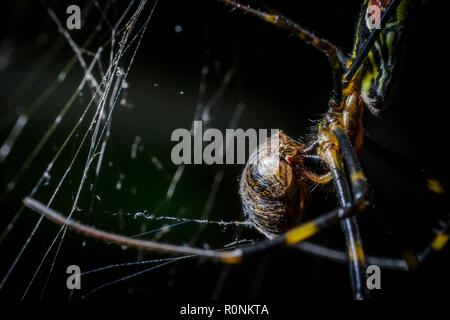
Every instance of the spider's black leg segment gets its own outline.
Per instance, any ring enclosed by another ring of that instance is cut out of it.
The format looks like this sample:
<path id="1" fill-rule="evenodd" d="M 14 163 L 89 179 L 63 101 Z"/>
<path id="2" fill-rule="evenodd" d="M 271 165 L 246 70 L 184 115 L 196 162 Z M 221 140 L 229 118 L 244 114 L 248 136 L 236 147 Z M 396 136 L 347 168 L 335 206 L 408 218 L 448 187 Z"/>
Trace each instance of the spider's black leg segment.
<path id="1" fill-rule="evenodd" d="M 349 263 L 348 255 L 345 251 L 334 249 L 328 248 L 328 247 L 306 241 L 304 241 L 294 245 L 295 248 L 300 250 L 311 255 L 317 256 L 325 259 L 341 263 Z M 383 269 L 406 271 L 409 270 L 407 264 L 403 259 L 399 258 L 395 258 L 374 256 L 366 255 L 367 264 L 372 265 L 376 265 Z"/>
<path id="2" fill-rule="evenodd" d="M 351 188 L 353 196 L 353 201 L 358 201 L 365 198 L 367 190 L 367 184 L 365 176 L 359 161 L 349 138 L 343 128 L 337 127 L 332 131 L 338 141 L 340 150 L 344 157 L 344 159 L 349 171 L 351 184 Z M 358 225 L 355 216 L 348 219 L 350 225 L 352 225 L 355 240 L 357 246 L 361 245 L 361 257 L 360 262 L 362 269 L 357 270 L 363 274 L 359 274 L 363 280 L 367 277 L 365 271 L 366 270 L 364 254 L 360 235 L 358 229 Z M 368 203 L 366 201 L 362 201 L 361 206 L 357 208 L 357 212 L 362 212 Z"/>
<path id="3" fill-rule="evenodd" d="M 364 293 L 366 273 L 364 252 L 362 242 L 356 217 L 353 216 L 343 219 L 340 223 L 346 238 L 347 249 L 349 257 L 350 276 L 354 298 L 358 300 L 364 299 L 364 297 L 368 295 Z M 345 207 L 352 203 L 352 199 L 340 158 L 336 151 L 331 157 L 333 157 L 333 164 L 331 168 L 333 175 L 333 180 L 335 187 L 337 197 L 341 207 Z M 361 202 L 361 204 L 365 204 L 365 202 Z"/>
<path id="4" fill-rule="evenodd" d="M 261 241 L 252 246 L 241 248 L 242 253 L 242 257 L 247 256 L 275 247 L 286 245 L 295 245 L 307 239 L 321 231 L 334 225 L 339 221 L 345 220 L 347 218 L 352 216 L 357 212 L 357 208 L 361 206 L 361 202 L 359 201 L 342 208 L 338 208 L 333 210 L 307 222 L 301 224 L 295 227 L 283 234 L 272 239 Z"/>
<path id="5" fill-rule="evenodd" d="M 418 258 L 419 262 L 423 262 L 431 253 L 436 252 L 443 250 L 446 245 L 449 241 L 450 237 L 450 211 L 447 215 L 447 221 L 441 220 L 439 222 L 439 229 L 435 231 L 436 233 L 431 243 L 427 246 L 420 252 L 416 254 L 417 258 Z"/>
<path id="6" fill-rule="evenodd" d="M 325 184 L 329 182 L 333 179 L 333 177 L 330 171 L 329 171 L 325 173 L 318 174 L 306 168 L 327 168 L 327 166 L 325 162 L 318 155 L 314 155 L 304 154 L 302 157 L 305 165 L 304 172 L 305 176 L 311 181 L 315 183 L 321 184 Z"/>
<path id="7" fill-rule="evenodd" d="M 395 12 L 401 0 L 393 0 L 387 8 L 381 18 L 380 24 L 380 28 L 378 29 L 375 28 L 364 43 L 363 47 L 358 51 L 358 54 L 354 60 L 353 60 L 351 65 L 344 75 L 344 81 L 350 81 L 355 75 L 359 69 L 362 64 L 368 53 L 372 48 L 373 45 L 378 38 L 380 34 L 389 20 Z"/>
<path id="8" fill-rule="evenodd" d="M 311 181 L 315 183 L 321 184 L 325 184 L 329 182 L 333 179 L 333 176 L 331 172 L 321 175 L 318 175 L 312 172 L 306 171 L 304 173 L 307 178 Z"/>
<path id="9" fill-rule="evenodd" d="M 335 46 L 326 40 L 320 38 L 284 16 L 276 14 L 272 14 L 251 8 L 250 6 L 246 6 L 231 0 L 218 0 L 218 1 L 230 6 L 243 12 L 249 14 L 272 24 L 282 30 L 284 30 L 293 34 L 326 54 L 331 65 L 333 77 L 333 86 L 334 92 L 330 102 L 331 106 L 338 107 L 342 99 L 342 73 L 343 75 L 342 65 L 346 65 L 346 59 L 344 54 Z"/>
<path id="10" fill-rule="evenodd" d="M 366 180 L 358 159 L 353 149 L 350 141 L 347 135 L 343 129 L 339 128 L 333 131 L 339 143 L 339 146 L 343 154 L 350 173 L 352 185 L 352 190 L 355 201 L 356 200 L 363 198 L 367 189 Z M 431 243 L 420 252 L 416 254 L 411 249 L 404 252 L 403 257 L 409 269 L 416 269 L 425 258 L 433 252 L 442 250 L 448 242 L 449 238 L 450 222 L 450 217 L 447 217 L 447 221 L 440 220 L 440 229 L 436 231 L 436 234 Z M 362 210 L 365 208 L 362 207 L 357 210 Z M 366 202 L 361 202 L 362 204 L 366 204 Z"/>
<path id="11" fill-rule="evenodd" d="M 155 241 L 143 240 L 120 235 L 98 229 L 73 220 L 48 207 L 40 202 L 31 198 L 25 198 L 23 201 L 26 206 L 60 225 L 65 226 L 85 235 L 105 241 L 127 246 L 153 251 L 165 252 L 173 254 L 190 255 L 205 257 L 214 259 L 227 260 L 231 263 L 233 263 L 234 259 L 239 259 L 241 254 L 239 251 L 233 250 L 219 252 L 211 250 L 189 247 L 160 243 Z"/>
<path id="12" fill-rule="evenodd" d="M 435 231 L 435 235 L 431 242 L 426 247 L 416 254 L 418 263 L 422 263 L 427 257 L 435 252 L 438 252 L 443 250 L 450 239 L 450 211 L 448 214 L 447 221 L 441 220 L 439 222 L 439 228 Z M 306 241 L 304 241 L 294 245 L 294 247 L 306 253 L 340 263 L 348 263 L 348 257 L 347 253 L 341 250 L 333 249 L 317 244 Z M 404 258 L 395 258 L 374 256 L 366 255 L 366 262 L 370 265 L 376 265 L 383 269 L 406 271 L 414 269 Z"/>
<path id="13" fill-rule="evenodd" d="M 354 201 L 365 197 L 367 190 L 367 184 L 366 179 L 359 161 L 357 157 L 353 147 L 345 131 L 341 128 L 337 128 L 336 130 L 333 130 L 333 134 L 335 135 L 349 171 L 351 183 L 351 187 Z"/>
<path id="14" fill-rule="evenodd" d="M 339 150 L 339 143 L 335 135 L 325 126 L 319 125 L 319 132 L 318 139 L 321 145 L 319 150 L 319 154 L 327 163 L 333 175 L 333 180 L 335 187 L 335 192 L 341 207 L 345 208 L 349 206 L 357 206 L 355 211 L 359 212 L 364 208 L 366 204 L 363 196 L 358 197 L 353 200 L 350 191 L 340 157 Z M 356 217 L 352 216 L 341 220 L 340 224 L 345 236 L 349 259 L 350 277 L 354 298 L 359 300 L 369 296 L 365 286 L 366 273 L 364 252 L 362 242 Z"/>

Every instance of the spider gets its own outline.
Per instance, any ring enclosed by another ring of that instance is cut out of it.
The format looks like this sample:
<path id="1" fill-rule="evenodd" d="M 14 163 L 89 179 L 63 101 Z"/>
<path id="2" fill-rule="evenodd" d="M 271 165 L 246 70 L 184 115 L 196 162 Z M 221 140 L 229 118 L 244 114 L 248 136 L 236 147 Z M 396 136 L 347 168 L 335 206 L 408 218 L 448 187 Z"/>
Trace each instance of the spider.
<path id="1" fill-rule="evenodd" d="M 367 199 L 368 185 L 356 152 L 362 147 L 364 133 L 362 122 L 364 108 L 377 115 L 385 106 L 398 64 L 400 50 L 412 2 L 407 0 L 364 1 L 358 22 L 353 50 L 349 58 L 333 44 L 314 35 L 299 25 L 280 15 L 263 12 L 230 0 L 217 0 L 236 9 L 265 21 L 296 36 L 326 54 L 329 60 L 333 76 L 333 94 L 329 101 L 329 108 L 317 126 L 315 136 L 306 142 L 294 140 L 282 132 L 278 138 L 277 148 L 267 152 L 267 148 L 257 150 L 245 167 L 241 179 L 240 192 L 246 216 L 267 239 L 248 246 L 235 249 L 220 251 L 173 245 L 127 237 L 108 232 L 71 220 L 33 199 L 25 198 L 25 205 L 56 222 L 92 237 L 132 247 L 177 254 L 205 257 L 231 264 L 242 262 L 243 258 L 278 246 L 296 245 L 321 231 L 338 223 L 346 237 L 346 253 L 306 243 L 301 248 L 312 253 L 348 263 L 352 290 L 354 299 L 364 299 L 370 296 L 366 286 L 366 264 L 402 269 L 412 269 L 431 252 L 441 250 L 448 240 L 448 223 L 444 224 L 431 243 L 421 253 L 405 255 L 404 260 L 365 256 L 356 216 L 363 212 L 370 204 Z M 307 202 L 308 192 L 304 185 L 307 181 L 323 185 L 332 182 L 339 203 L 338 207 L 307 222 L 298 223 Z M 371 5 L 377 6 L 382 14 L 378 28 L 374 27 L 370 11 Z M 429 180 L 429 188 L 437 193 L 443 192 L 442 186 L 435 180 Z M 327 169 L 325 173 L 316 171 L 323 163 Z"/>

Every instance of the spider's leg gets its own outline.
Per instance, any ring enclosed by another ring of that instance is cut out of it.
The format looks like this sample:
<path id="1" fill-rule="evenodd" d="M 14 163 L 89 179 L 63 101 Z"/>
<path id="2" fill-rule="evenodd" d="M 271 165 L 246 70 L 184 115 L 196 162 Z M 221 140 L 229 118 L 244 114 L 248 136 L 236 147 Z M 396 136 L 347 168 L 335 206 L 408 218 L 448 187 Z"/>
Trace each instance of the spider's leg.
<path id="1" fill-rule="evenodd" d="M 435 236 L 429 244 L 417 254 L 410 250 L 405 251 L 402 259 L 398 258 L 372 257 L 374 256 L 367 257 L 368 264 L 375 264 L 381 267 L 400 270 L 412 270 L 417 268 L 428 256 L 434 252 L 441 251 L 449 241 L 450 219 L 450 214 L 445 222 L 445 219 L 439 221 L 439 228 L 435 232 Z M 343 129 L 339 129 L 332 131 L 336 137 L 350 172 L 352 187 L 353 199 L 362 199 L 367 191 L 367 183 L 361 166 L 349 139 Z M 348 258 L 344 252 L 304 242 L 296 245 L 299 249 L 307 252 L 341 262 L 348 262 Z M 419 176 L 429 190 L 438 195 L 444 194 L 445 190 L 440 182 L 433 178 L 422 170 L 418 170 L 407 164 L 407 169 L 409 169 Z M 400 157 L 385 147 L 378 144 L 369 137 L 370 143 L 383 152 L 391 162 L 392 161 L 401 167 L 405 167 L 405 160 Z M 360 202 L 365 205 L 368 202 Z"/>
<path id="2" fill-rule="evenodd" d="M 316 36 L 311 32 L 305 29 L 291 20 L 281 15 L 269 13 L 251 8 L 252 7 L 244 5 L 232 0 L 217 0 L 234 8 L 268 22 L 282 30 L 288 31 L 326 54 L 331 66 L 333 75 L 333 86 L 334 92 L 331 101 L 331 105 L 338 106 L 342 99 L 342 73 L 343 75 L 342 65 L 345 65 L 347 60 L 345 56 L 337 47 L 326 40 Z"/>
<path id="3" fill-rule="evenodd" d="M 365 198 L 367 190 L 367 182 L 361 166 L 353 147 L 344 129 L 339 124 L 331 131 L 337 141 L 339 148 L 343 155 L 350 174 L 351 188 L 353 196 L 353 200 L 358 202 Z M 342 227 L 346 236 L 349 258 L 346 260 L 351 262 L 350 266 L 355 265 L 349 270 L 358 283 L 358 272 L 363 280 L 365 277 L 365 273 L 360 273 L 365 270 L 365 259 L 357 224 L 356 217 L 347 218 L 348 223 L 344 225 L 345 219 L 341 223 Z M 328 156 L 328 161 L 332 170 L 337 193 L 341 202 L 341 206 L 351 199 L 348 194 L 348 188 L 340 159 L 335 152 Z M 415 256 L 412 252 L 409 254 L 405 254 L 403 260 L 407 263 L 402 263 L 397 260 L 394 267 L 403 266 L 410 269 L 418 264 Z M 367 201 L 361 201 L 361 206 L 356 209 L 359 212 L 363 211 L 367 205 Z M 324 133 L 329 135 L 325 139 L 330 141 L 329 131 L 324 129 Z M 382 259 L 377 262 L 383 262 Z"/>
<path id="4" fill-rule="evenodd" d="M 435 236 L 429 245 L 425 247 L 422 251 L 416 254 L 417 258 L 418 258 L 419 262 L 423 262 L 431 253 L 436 252 L 443 250 L 446 245 L 449 241 L 450 237 L 450 213 L 447 213 L 447 221 L 439 220 L 439 229 L 435 230 Z"/>
<path id="5" fill-rule="evenodd" d="M 332 174 L 330 171 L 323 173 L 315 173 L 313 169 L 320 168 L 327 168 L 326 164 L 321 157 L 316 154 L 311 155 L 309 154 L 303 154 L 302 157 L 305 165 L 303 169 L 304 171 L 304 175 L 311 181 L 318 184 L 326 184 L 330 182 L 333 178 Z M 314 144 L 318 144 L 317 140 Z"/>
<path id="6" fill-rule="evenodd" d="M 332 131 L 336 138 L 339 144 L 339 147 L 343 155 L 350 174 L 351 186 L 354 201 L 355 200 L 365 197 L 367 190 L 367 184 L 365 176 L 358 158 L 350 141 L 345 131 L 341 128 L 338 128 Z"/>
<path id="7" fill-rule="evenodd" d="M 340 263 L 348 263 L 348 257 L 347 253 L 341 250 L 329 248 L 319 244 L 312 243 L 307 241 L 303 241 L 294 245 L 294 247 L 306 253 Z M 418 262 L 422 263 L 428 256 L 434 252 L 438 252 L 443 250 L 449 241 L 450 237 L 449 233 L 450 229 L 450 214 L 448 217 L 448 221 L 440 220 L 439 222 L 440 228 L 435 232 L 435 236 L 429 244 L 416 255 Z M 396 258 L 377 256 L 366 255 L 366 262 L 370 265 L 376 265 L 383 269 L 406 271 L 414 269 L 414 265 L 409 264 L 404 258 Z"/>
<path id="8" fill-rule="evenodd" d="M 31 198 L 26 198 L 23 200 L 24 205 L 36 212 L 40 213 L 49 219 L 59 224 L 91 237 L 129 247 L 133 247 L 153 251 L 165 252 L 173 254 L 192 255 L 216 259 L 223 260 L 227 260 L 232 263 L 234 258 L 240 258 L 240 251 L 232 250 L 221 252 L 211 250 L 182 246 L 166 244 L 148 240 L 143 240 L 115 234 L 107 231 L 101 230 L 73 220 L 48 207 L 42 203 Z"/>
<path id="9" fill-rule="evenodd" d="M 294 245 L 294 247 L 306 253 L 323 258 L 329 260 L 341 263 L 349 263 L 348 255 L 345 251 L 336 249 L 329 248 L 325 246 L 318 244 L 313 243 L 306 241 L 304 241 Z M 401 258 L 396 258 L 377 256 L 366 255 L 366 261 L 368 265 L 376 265 L 383 269 L 406 271 L 409 270 L 408 266 L 405 261 Z"/>
<path id="10" fill-rule="evenodd" d="M 382 144 L 378 142 L 366 132 L 365 135 L 365 145 L 384 159 L 399 169 L 404 171 L 413 176 L 415 180 L 442 202 L 441 206 L 448 208 L 449 203 L 444 197 L 447 193 L 443 183 L 442 183 L 426 170 L 417 167 L 411 164 L 408 160 L 397 154 Z M 433 252 L 442 250 L 445 246 L 449 239 L 449 234 L 450 216 L 448 216 L 439 221 L 439 228 L 435 232 L 435 236 L 431 242 L 421 251 L 416 253 L 410 248 L 406 250 L 401 254 L 408 265 L 408 268 L 412 270 L 418 268 L 421 263 Z"/>
<path id="11" fill-rule="evenodd" d="M 340 220 L 352 215 L 355 210 L 360 204 L 359 202 L 345 208 L 337 208 L 310 221 L 293 228 L 285 233 L 274 238 L 261 241 L 253 245 L 235 249 L 219 251 L 203 249 L 178 245 L 171 245 L 149 240 L 143 240 L 119 235 L 98 229 L 73 220 L 61 214 L 39 202 L 31 198 L 24 198 L 24 204 L 31 209 L 43 215 L 50 220 L 91 237 L 125 246 L 139 248 L 151 251 L 158 251 L 173 254 L 190 255 L 209 258 L 225 263 L 240 263 L 244 257 L 275 247 L 286 245 L 292 245 L 304 240 L 316 234 L 320 231 L 333 225 Z"/>
<path id="12" fill-rule="evenodd" d="M 305 174 L 307 178 L 313 182 L 320 184 L 325 184 L 329 182 L 333 179 L 333 176 L 331 172 L 321 175 L 318 175 L 314 173 L 307 171 L 305 171 Z"/>
<path id="13" fill-rule="evenodd" d="M 368 294 L 365 284 L 366 273 L 364 252 L 362 242 L 356 217 L 352 216 L 341 220 L 340 224 L 345 236 L 347 249 L 349 257 L 350 278 L 352 286 L 353 294 L 355 299 L 364 299 Z M 328 164 L 333 175 L 333 180 L 335 187 L 335 191 L 341 207 L 345 208 L 352 204 L 358 203 L 357 212 L 362 211 L 366 204 L 362 196 L 354 199 L 353 201 L 339 154 L 336 146 L 340 144 L 336 141 L 324 149 L 322 153 L 324 159 Z M 333 134 L 326 129 L 319 130 L 329 136 L 325 139 L 330 139 Z M 353 193 L 357 194 L 356 189 Z M 352 180 L 352 185 L 354 184 Z"/>

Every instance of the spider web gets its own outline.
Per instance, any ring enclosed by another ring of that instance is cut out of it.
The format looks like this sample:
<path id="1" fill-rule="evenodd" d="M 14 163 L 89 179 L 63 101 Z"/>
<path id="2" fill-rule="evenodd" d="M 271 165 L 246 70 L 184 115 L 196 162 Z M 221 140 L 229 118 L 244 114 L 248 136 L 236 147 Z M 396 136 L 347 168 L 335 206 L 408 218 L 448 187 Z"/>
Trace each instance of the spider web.
<path id="1" fill-rule="evenodd" d="M 262 237 L 243 221 L 237 188 L 242 166 L 173 165 L 170 158 L 172 146 L 171 133 L 178 128 L 192 129 L 193 120 L 203 120 L 203 128 L 282 128 L 292 137 L 300 137 L 311 124 L 309 119 L 319 119 L 330 97 L 331 79 L 326 59 L 300 42 L 282 37 L 271 27 L 237 14 L 212 1 L 184 2 L 154 0 L 114 1 L 80 0 L 83 21 L 81 31 L 66 30 L 67 1 L 35 1 L 29 8 L 18 7 L 3 10 L 11 20 L 11 32 L 0 41 L 0 86 L 1 90 L 0 145 L 0 296 L 16 299 L 78 299 L 138 294 L 158 298 L 186 297 L 219 298 L 224 295 L 254 297 L 264 289 L 275 297 L 290 283 L 292 274 L 296 274 L 299 296 L 314 293 L 322 297 L 323 288 L 341 293 L 348 286 L 347 267 L 304 256 L 299 259 L 277 259 L 277 252 L 238 267 L 224 266 L 189 256 L 177 256 L 120 247 L 81 235 L 48 221 L 21 205 L 24 197 L 31 197 L 75 220 L 119 234 L 173 244 L 218 249 L 244 245 Z M 355 11 L 344 10 L 340 19 L 335 10 L 321 10 L 322 3 L 309 4 L 309 10 L 285 9 L 320 35 L 350 48 L 353 32 Z M 376 168 L 369 181 L 377 180 L 387 194 L 399 194 L 395 186 L 386 186 L 385 181 L 406 179 L 403 174 L 392 168 L 379 169 L 381 160 L 366 157 L 364 163 Z M 370 223 L 365 232 L 365 243 L 387 256 L 398 256 L 389 239 Z M 428 234 L 423 215 L 412 216 L 405 210 L 414 227 L 414 247 L 420 248 Z M 80 265 L 82 273 L 82 289 L 70 291 L 66 288 L 67 266 Z M 339 230 L 330 230 L 322 243 L 336 248 L 343 243 Z M 318 214 L 334 207 L 335 201 L 314 201 Z M 386 142 L 392 139 L 392 130 L 384 130 L 377 121 L 372 130 L 380 127 Z M 404 133 L 421 135 L 420 131 L 405 126 Z M 393 117 L 390 126 L 397 129 L 402 122 Z M 415 197 L 405 191 L 404 203 Z M 428 206 L 421 211 L 434 211 Z M 411 127 L 419 121 L 410 121 Z"/>
<path id="2" fill-rule="evenodd" d="M 139 0 L 121 6 L 112 1 L 86 1 L 81 8 L 87 32 L 78 33 L 67 30 L 65 23 L 64 5 L 42 2 L 44 19 L 53 26 L 43 33 L 43 42 L 51 49 L 39 52 L 39 63 L 8 61 L 9 50 L 21 50 L 4 40 L 1 54 L 7 70 L 22 65 L 30 66 L 23 81 L 18 81 L 6 100 L 2 114 L 2 143 L 0 150 L 4 184 L 0 198 L 4 211 L 0 240 L 3 252 L 0 292 L 7 294 L 12 292 L 22 299 L 57 295 L 61 291 L 69 298 L 85 298 L 118 283 L 125 283 L 131 293 L 137 284 L 131 280 L 161 268 L 166 270 L 165 285 L 172 281 L 174 266 L 193 257 L 176 257 L 115 247 L 76 234 L 64 227 L 57 226 L 25 208 L 20 201 L 27 196 L 37 199 L 71 218 L 122 234 L 173 243 L 218 248 L 232 247 L 248 242 L 239 236 L 247 225 L 241 221 L 236 192 L 232 195 L 234 203 L 224 207 L 233 209 L 225 222 L 216 210 L 217 199 L 226 174 L 226 167 L 209 168 L 206 175 L 201 169 L 182 165 L 177 167 L 170 162 L 170 131 L 178 127 L 193 127 L 184 115 L 191 113 L 191 120 L 202 120 L 204 128 L 221 124 L 216 121 L 219 115 L 224 119 L 226 128 L 236 128 L 245 108 L 244 104 L 234 97 L 233 107 L 222 111 L 218 106 L 223 100 L 236 75 L 235 62 L 223 67 L 217 60 L 212 62 L 205 47 L 201 67 L 197 69 L 197 85 L 185 86 L 186 80 L 178 86 L 155 71 L 137 85 L 151 88 L 144 99 L 133 98 L 133 84 L 140 82 L 133 75 L 134 66 L 141 64 L 140 48 L 151 41 L 152 24 L 159 8 L 158 1 Z M 68 260 L 81 265 L 83 279 L 97 278 L 79 292 L 66 290 L 61 282 Z M 159 116 L 158 102 L 168 98 L 168 104 L 189 105 L 184 110 L 176 109 L 181 115 L 173 123 Z M 148 119 L 139 123 L 139 110 L 147 108 L 154 109 L 146 112 Z M 181 25 L 173 25 L 175 34 L 183 32 Z M 33 90 L 41 81 L 45 83 L 43 90 Z M 203 35 L 204 46 L 208 46 L 207 35 Z M 199 180 L 191 191 L 193 178 Z M 168 128 L 157 128 L 164 121 Z M 95 276 L 110 271 L 108 276 Z M 192 201 L 187 200 L 197 193 Z"/>

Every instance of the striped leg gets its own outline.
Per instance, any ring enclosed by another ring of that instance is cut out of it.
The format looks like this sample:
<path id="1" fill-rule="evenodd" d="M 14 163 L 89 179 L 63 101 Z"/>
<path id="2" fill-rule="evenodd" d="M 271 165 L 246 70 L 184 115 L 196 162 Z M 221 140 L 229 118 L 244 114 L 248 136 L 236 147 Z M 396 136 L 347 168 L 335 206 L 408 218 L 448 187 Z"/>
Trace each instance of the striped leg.
<path id="1" fill-rule="evenodd" d="M 446 198 L 447 191 L 444 185 L 426 170 L 414 166 L 406 159 L 400 156 L 385 146 L 379 143 L 366 132 L 365 135 L 365 145 L 378 155 L 397 168 L 404 171 L 414 178 L 419 186 L 432 193 L 441 204 L 443 208 L 448 208 L 449 204 Z M 434 231 L 435 236 L 429 244 L 419 252 L 415 252 L 410 248 L 402 252 L 403 259 L 406 263 L 409 270 L 413 270 L 418 268 L 431 253 L 443 250 L 449 239 L 450 213 L 447 212 L 445 217 L 442 217 L 438 222 L 438 227 Z"/>
<path id="2" fill-rule="evenodd" d="M 341 227 L 345 235 L 348 254 L 349 256 L 350 277 L 352 284 L 354 298 L 358 300 L 365 299 L 363 298 L 368 295 L 364 293 L 365 289 L 365 279 L 366 275 L 365 270 L 365 260 L 363 247 L 356 217 L 349 217 L 341 221 Z M 350 192 L 340 158 L 338 154 L 335 150 L 330 150 L 328 156 L 330 160 L 330 168 L 333 174 L 333 180 L 335 187 L 337 197 L 341 207 L 345 207 L 352 203 Z M 364 202 L 360 203 L 365 206 Z M 357 209 L 359 212 L 359 207 Z"/>
<path id="3" fill-rule="evenodd" d="M 434 231 L 434 238 L 420 251 L 415 253 L 412 249 L 404 251 L 401 258 L 392 258 L 368 256 L 366 261 L 370 264 L 376 264 L 382 268 L 407 271 L 417 269 L 429 255 L 444 249 L 450 238 L 449 234 L 450 230 L 450 212 L 447 215 L 438 221 L 438 226 Z M 367 191 L 367 185 L 362 168 L 350 142 L 346 134 L 343 129 L 338 129 L 333 131 L 346 162 L 350 175 L 353 197 L 361 205 L 356 209 L 361 212 L 367 204 L 367 201 L 362 201 Z M 406 170 L 414 176 L 424 187 L 437 196 L 445 195 L 446 191 L 442 183 L 423 170 L 414 167 L 405 159 L 396 154 L 384 146 L 378 143 L 365 132 L 366 141 L 366 145 L 397 167 Z M 331 249 L 319 245 L 303 242 L 296 245 L 297 248 L 308 253 L 344 263 L 348 263 L 349 259 L 346 253 L 342 251 Z"/>
<path id="4" fill-rule="evenodd" d="M 360 172 L 363 178 L 362 170 L 360 171 L 359 163 L 356 158 L 348 155 L 348 151 L 353 151 L 353 148 L 347 149 L 352 144 L 348 141 L 349 145 L 345 144 L 341 147 L 336 135 L 328 129 L 329 123 L 324 122 L 319 127 L 318 141 L 320 145 L 318 149 L 318 154 L 328 165 L 332 173 L 335 190 L 336 195 L 342 208 L 358 205 L 356 209 L 359 212 L 365 208 L 364 191 L 364 187 L 360 183 L 359 179 L 352 179 L 352 188 L 353 198 L 348 185 L 346 177 L 340 157 L 340 152 L 343 153 L 350 171 L 354 170 Z M 349 217 L 341 220 L 341 227 L 345 235 L 348 254 L 349 258 L 350 276 L 354 298 L 359 300 L 369 296 L 365 285 L 366 273 L 364 252 L 358 225 L 356 217 Z M 340 124 L 334 124 L 337 130 L 341 130 Z M 345 139 L 349 139 L 344 132 Z"/>
<path id="5" fill-rule="evenodd" d="M 405 254 L 402 258 L 375 256 L 366 255 L 366 261 L 368 265 L 377 265 L 382 269 L 386 269 L 402 271 L 408 271 L 413 270 L 419 266 L 419 264 L 425 261 L 427 257 L 434 253 L 442 251 L 446 246 L 450 238 L 450 213 L 446 222 L 444 219 L 439 221 L 439 228 L 435 231 L 435 235 L 430 243 L 418 253 L 413 253 L 417 263 L 414 264 L 404 258 Z M 305 241 L 296 244 L 294 247 L 306 253 L 340 263 L 348 263 L 349 261 L 347 253 L 341 250 L 332 249 L 325 246 Z"/>

